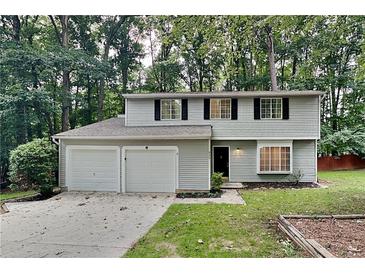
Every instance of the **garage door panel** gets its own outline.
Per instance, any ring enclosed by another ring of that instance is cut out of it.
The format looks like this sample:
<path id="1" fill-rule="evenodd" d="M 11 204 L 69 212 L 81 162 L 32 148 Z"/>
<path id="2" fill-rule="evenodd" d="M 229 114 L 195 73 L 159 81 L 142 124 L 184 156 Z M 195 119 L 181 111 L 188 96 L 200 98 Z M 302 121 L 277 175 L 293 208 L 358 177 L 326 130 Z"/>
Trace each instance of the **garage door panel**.
<path id="1" fill-rule="evenodd" d="M 105 181 L 110 180 L 114 180 L 118 178 L 117 174 L 113 174 L 100 172 L 92 174 L 89 173 L 91 172 L 73 172 L 72 174 L 72 178 L 76 179 L 93 180 L 101 180 Z"/>
<path id="2" fill-rule="evenodd" d="M 77 172 L 76 170 L 73 170 L 73 174 L 80 173 L 87 173 L 89 174 L 93 172 L 97 174 L 101 173 L 110 174 L 114 174 L 115 172 L 115 166 L 113 163 L 113 166 L 109 166 L 111 165 L 105 167 L 103 166 L 81 166 L 77 168 Z"/>
<path id="3" fill-rule="evenodd" d="M 126 192 L 175 192 L 176 172 L 176 150 L 127 150 L 126 155 L 126 172 L 125 176 L 126 180 Z"/>
<path id="4" fill-rule="evenodd" d="M 95 191 L 108 192 L 108 191 L 112 192 L 116 191 L 115 188 L 115 184 L 113 183 L 111 184 L 86 184 L 82 185 L 80 184 L 76 186 L 70 188 L 71 191 Z"/>
<path id="5" fill-rule="evenodd" d="M 120 176 L 119 165 L 119 148 L 112 149 L 110 148 L 95 148 L 91 147 L 85 148 L 73 148 L 71 147 L 68 152 L 69 153 L 68 173 L 66 185 L 67 184 L 69 190 L 92 191 L 119 191 L 119 180 Z"/>

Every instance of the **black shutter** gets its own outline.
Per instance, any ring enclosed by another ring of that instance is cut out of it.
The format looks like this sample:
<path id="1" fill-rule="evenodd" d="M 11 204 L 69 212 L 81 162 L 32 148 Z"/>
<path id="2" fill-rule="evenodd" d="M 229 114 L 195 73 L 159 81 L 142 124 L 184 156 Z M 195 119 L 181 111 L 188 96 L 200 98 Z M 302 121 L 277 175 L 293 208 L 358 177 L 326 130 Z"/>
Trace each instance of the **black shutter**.
<path id="1" fill-rule="evenodd" d="M 210 118 L 210 99 L 204 99 L 204 120 L 209 120 Z"/>
<path id="2" fill-rule="evenodd" d="M 182 102 L 182 120 L 188 120 L 188 99 L 183 99 L 181 100 Z"/>
<path id="3" fill-rule="evenodd" d="M 156 99 L 154 102 L 155 118 L 155 120 L 160 120 L 160 100 Z"/>
<path id="4" fill-rule="evenodd" d="M 289 98 L 282 98 L 283 108 L 282 119 L 289 119 Z"/>
<path id="5" fill-rule="evenodd" d="M 254 118 L 255 120 L 260 119 L 260 98 L 254 98 Z"/>
<path id="6" fill-rule="evenodd" d="M 231 120 L 237 120 L 238 104 L 238 100 L 236 98 L 232 98 L 231 101 Z"/>

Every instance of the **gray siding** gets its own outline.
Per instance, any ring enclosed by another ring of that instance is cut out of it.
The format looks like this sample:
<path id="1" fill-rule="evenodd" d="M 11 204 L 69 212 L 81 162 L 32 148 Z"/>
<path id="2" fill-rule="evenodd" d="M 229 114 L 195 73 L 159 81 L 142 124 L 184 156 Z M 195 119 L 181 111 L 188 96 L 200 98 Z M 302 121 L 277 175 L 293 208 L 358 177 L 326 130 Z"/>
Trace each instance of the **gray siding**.
<path id="1" fill-rule="evenodd" d="M 126 117 L 128 126 L 142 126 L 173 125 L 200 125 L 209 124 L 213 126 L 212 139 L 235 138 L 240 139 L 275 138 L 298 139 L 302 138 L 311 139 L 319 139 L 319 96 L 302 96 L 298 97 L 289 97 L 289 108 L 290 120 L 254 120 L 253 115 L 253 98 L 243 97 L 245 98 L 238 98 L 238 120 L 203 120 L 203 98 L 188 98 L 188 120 L 172 121 L 154 121 L 154 99 L 127 99 L 128 104 Z"/>
<path id="2" fill-rule="evenodd" d="M 60 187 L 65 186 L 65 155 L 66 145 L 102 145 L 123 146 L 164 146 L 177 146 L 179 149 L 179 189 L 192 190 L 209 190 L 209 169 L 210 157 L 209 140 L 186 140 L 180 141 L 178 140 L 174 141 L 170 140 L 158 141 L 129 141 L 107 140 L 63 140 L 60 144 L 60 171 L 59 175 L 60 181 Z M 121 169 L 121 176 L 123 172 Z"/>
<path id="3" fill-rule="evenodd" d="M 230 146 L 230 182 L 270 182 L 285 181 L 287 176 L 288 175 L 281 175 L 269 174 L 261 175 L 257 174 L 256 160 L 257 150 L 257 141 L 213 141 L 212 145 Z M 316 167 L 315 144 L 315 140 L 295 140 L 293 143 L 293 171 L 300 169 L 304 175 L 301 182 L 312 182 L 316 180 Z M 236 148 L 240 148 L 240 152 L 236 152 Z"/>

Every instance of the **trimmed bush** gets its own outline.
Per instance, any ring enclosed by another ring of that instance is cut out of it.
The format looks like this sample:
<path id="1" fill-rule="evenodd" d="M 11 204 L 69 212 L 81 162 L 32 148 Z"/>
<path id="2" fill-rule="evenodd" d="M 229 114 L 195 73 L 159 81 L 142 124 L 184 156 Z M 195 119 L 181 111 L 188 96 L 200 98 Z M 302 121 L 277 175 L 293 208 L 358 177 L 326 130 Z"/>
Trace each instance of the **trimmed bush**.
<path id="1" fill-rule="evenodd" d="M 219 192 L 224 181 L 223 180 L 223 173 L 220 173 L 216 172 L 212 174 L 211 179 L 211 191 L 214 192 Z"/>
<path id="2" fill-rule="evenodd" d="M 39 188 L 42 194 L 49 196 L 50 189 L 52 189 L 55 184 L 55 173 L 57 169 L 57 149 L 48 139 L 42 138 L 44 139 L 37 139 L 19 146 L 10 152 L 9 179 L 12 183 L 17 184 L 21 190 L 35 188 Z"/>

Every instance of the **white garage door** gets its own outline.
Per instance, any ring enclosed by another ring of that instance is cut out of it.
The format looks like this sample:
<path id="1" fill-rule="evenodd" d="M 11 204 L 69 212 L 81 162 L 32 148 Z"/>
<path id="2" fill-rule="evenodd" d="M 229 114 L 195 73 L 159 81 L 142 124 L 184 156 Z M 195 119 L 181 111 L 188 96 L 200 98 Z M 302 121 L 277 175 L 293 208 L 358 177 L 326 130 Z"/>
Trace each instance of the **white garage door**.
<path id="1" fill-rule="evenodd" d="M 132 147 L 124 148 L 125 181 L 125 188 L 126 192 L 175 192 L 175 188 L 177 179 L 177 147 L 166 147 L 162 148 L 154 147 Z"/>
<path id="2" fill-rule="evenodd" d="M 81 146 L 68 146 L 66 150 L 67 155 L 66 160 L 66 184 L 69 190 L 86 191 L 120 191 L 120 162 L 119 158 L 120 148 L 115 146 L 111 147 Z"/>

